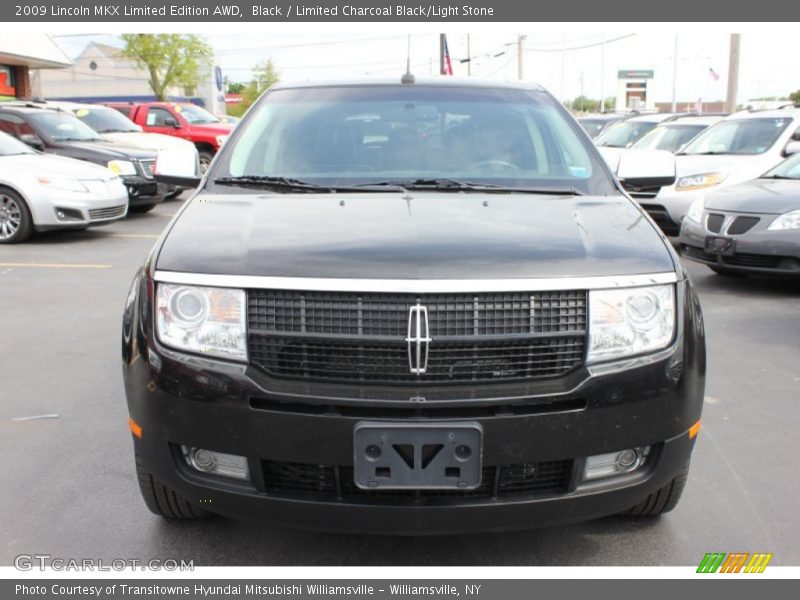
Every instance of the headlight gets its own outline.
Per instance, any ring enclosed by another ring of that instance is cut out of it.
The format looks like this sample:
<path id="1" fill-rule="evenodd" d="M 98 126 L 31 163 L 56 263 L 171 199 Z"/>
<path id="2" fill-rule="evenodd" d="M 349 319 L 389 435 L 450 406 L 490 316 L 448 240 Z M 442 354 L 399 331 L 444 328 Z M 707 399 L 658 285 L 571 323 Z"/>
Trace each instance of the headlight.
<path id="1" fill-rule="evenodd" d="M 157 288 L 156 311 L 156 327 L 159 340 L 166 345 L 176 349 L 243 361 L 247 359 L 245 336 L 245 294 L 243 290 L 220 288 L 187 286 L 171 284 L 159 283 Z"/>
<path id="2" fill-rule="evenodd" d="M 216 136 L 216 141 L 219 147 L 220 146 L 221 146 L 228 137 L 228 135 L 220 135 Z"/>
<path id="3" fill-rule="evenodd" d="M 78 180 L 67 179 L 63 178 L 43 177 L 37 177 L 37 181 L 39 184 L 61 190 L 72 191 L 83 193 L 87 193 L 89 190 Z"/>
<path id="4" fill-rule="evenodd" d="M 709 173 L 686 176 L 679 178 L 676 184 L 676 191 L 687 191 L 706 188 L 719 184 L 726 178 L 726 174 L 721 172 L 712 172 L 714 173 Z"/>
<path id="5" fill-rule="evenodd" d="M 107 163 L 107 168 L 116 175 L 120 176 L 131 175 L 135 175 L 137 171 L 134 164 L 130 161 L 112 160 Z"/>
<path id="6" fill-rule="evenodd" d="M 622 289 L 592 290 L 589 294 L 589 348 L 587 358 L 588 363 L 625 357 L 654 351 L 666 347 L 673 338 L 675 326 L 675 294 L 673 284 Z"/>
<path id="7" fill-rule="evenodd" d="M 787 230 L 800 229 L 800 210 L 796 210 L 784 214 L 775 219 L 768 227 L 768 230 Z"/>
<path id="8" fill-rule="evenodd" d="M 701 223 L 704 209 L 705 197 L 700 197 L 691 204 L 686 214 L 686 219 L 693 221 L 697 223 Z"/>

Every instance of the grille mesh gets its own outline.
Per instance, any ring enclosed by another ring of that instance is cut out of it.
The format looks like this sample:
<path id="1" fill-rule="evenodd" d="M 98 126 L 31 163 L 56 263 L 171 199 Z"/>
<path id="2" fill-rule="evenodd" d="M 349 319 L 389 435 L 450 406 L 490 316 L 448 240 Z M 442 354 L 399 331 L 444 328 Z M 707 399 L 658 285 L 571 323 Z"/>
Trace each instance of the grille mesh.
<path id="1" fill-rule="evenodd" d="M 746 233 L 760 221 L 759 217 L 740 216 L 736 217 L 728 229 L 728 233 L 732 235 L 738 235 Z"/>
<path id="2" fill-rule="evenodd" d="M 411 503 L 428 500 L 508 498 L 565 492 L 569 483 L 573 460 L 563 460 L 524 464 L 483 467 L 481 486 L 471 490 L 365 490 L 355 486 L 353 468 L 349 466 L 262 461 L 265 490 L 268 494 L 302 496 L 333 500 L 339 498 L 352 501 Z"/>
<path id="3" fill-rule="evenodd" d="M 118 217 L 124 214 L 126 207 L 125 205 L 118 206 L 99 209 L 89 209 L 89 217 L 91 221 L 108 219 Z"/>
<path id="4" fill-rule="evenodd" d="M 140 160 L 139 164 L 141 168 L 143 176 L 148 179 L 154 179 L 154 170 L 155 160 Z"/>
<path id="5" fill-rule="evenodd" d="M 251 290 L 248 294 L 249 348 L 252 363 L 272 376 L 327 381 L 358 381 L 385 383 L 498 381 L 543 378 L 559 376 L 581 365 L 583 360 L 586 323 L 586 291 L 572 291 L 524 293 L 414 295 L 408 294 L 370 294 Z M 426 374 L 411 374 L 406 340 L 410 308 L 419 302 L 428 309 L 430 342 Z"/>
<path id="6" fill-rule="evenodd" d="M 724 220 L 724 215 L 718 214 L 709 214 L 707 218 L 707 227 L 709 231 L 716 233 L 720 233 Z"/>

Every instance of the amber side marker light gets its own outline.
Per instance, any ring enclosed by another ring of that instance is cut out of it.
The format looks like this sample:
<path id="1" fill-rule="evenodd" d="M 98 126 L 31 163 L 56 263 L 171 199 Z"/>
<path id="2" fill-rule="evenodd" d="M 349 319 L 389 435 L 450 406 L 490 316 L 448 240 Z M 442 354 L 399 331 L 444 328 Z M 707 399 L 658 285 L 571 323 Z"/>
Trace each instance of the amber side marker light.
<path id="1" fill-rule="evenodd" d="M 688 434 L 690 439 L 694 439 L 698 434 L 701 428 L 701 420 L 699 420 L 694 424 L 692 425 L 688 431 Z"/>
<path id="2" fill-rule="evenodd" d="M 129 427 L 133 435 L 138 438 L 142 438 L 142 430 L 141 426 L 136 423 L 133 419 L 129 417 L 129 422 L 128 420 Z"/>

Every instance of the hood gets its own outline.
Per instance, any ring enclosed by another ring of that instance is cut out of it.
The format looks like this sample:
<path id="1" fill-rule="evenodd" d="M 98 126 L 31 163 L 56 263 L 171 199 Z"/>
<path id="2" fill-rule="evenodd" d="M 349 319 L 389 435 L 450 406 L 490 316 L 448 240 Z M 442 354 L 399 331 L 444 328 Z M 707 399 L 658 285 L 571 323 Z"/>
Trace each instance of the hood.
<path id="1" fill-rule="evenodd" d="M 13 180 L 13 175 L 25 175 L 85 180 L 110 180 L 116 177 L 113 173 L 104 167 L 84 161 L 48 154 L 27 154 L 21 155 L 0 157 L 0 167 L 6 174 L 14 174 L 8 178 Z"/>
<path id="2" fill-rule="evenodd" d="M 57 142 L 60 147 L 74 150 L 84 154 L 88 153 L 94 157 L 109 160 L 117 159 L 121 160 L 142 159 L 140 160 L 156 159 L 156 153 L 152 150 L 146 150 L 129 146 L 106 139 L 101 140 L 83 141 Z"/>
<path id="3" fill-rule="evenodd" d="M 779 214 L 793 210 L 800 209 L 800 180 L 761 179 L 757 179 L 746 183 L 732 186 L 718 191 L 712 194 L 708 194 L 705 205 L 707 209 L 735 212 L 747 212 L 767 214 Z"/>
<path id="4" fill-rule="evenodd" d="M 210 135 L 229 135 L 233 129 L 235 125 L 231 124 L 217 123 L 212 123 L 208 124 L 190 124 L 189 127 L 195 132 Z"/>
<path id="5" fill-rule="evenodd" d="M 758 177 L 783 160 L 782 156 L 767 153 L 759 155 L 676 155 L 676 173 L 678 177 L 721 171 L 728 175 L 727 179 L 735 179 L 739 181 L 746 181 Z"/>
<path id="6" fill-rule="evenodd" d="M 156 133 L 132 132 L 115 132 L 113 133 L 102 133 L 104 138 L 122 146 L 133 148 L 156 151 L 166 149 L 181 149 L 194 150 L 194 144 L 186 140 L 174 136 L 170 136 Z"/>
<path id="7" fill-rule="evenodd" d="M 613 172 L 616 173 L 619 165 L 620 158 L 627 149 L 614 147 L 598 146 L 597 149 L 608 165 Z"/>
<path id="8" fill-rule="evenodd" d="M 217 274 L 295 277 L 402 279 L 476 279 L 624 275 L 672 271 L 676 268 L 661 236 L 631 201 L 623 197 L 593 197 L 415 192 L 409 200 L 399 193 L 357 194 L 265 194 L 199 195 L 194 197 L 175 221 L 160 250 L 156 269 Z"/>

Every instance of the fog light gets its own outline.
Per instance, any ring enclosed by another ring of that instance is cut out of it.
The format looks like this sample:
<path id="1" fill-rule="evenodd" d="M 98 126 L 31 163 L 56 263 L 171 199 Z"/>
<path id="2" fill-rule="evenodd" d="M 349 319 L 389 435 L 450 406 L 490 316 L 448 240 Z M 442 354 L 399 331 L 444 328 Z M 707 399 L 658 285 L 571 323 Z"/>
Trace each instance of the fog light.
<path id="1" fill-rule="evenodd" d="M 72 220 L 81 221 L 84 219 L 83 215 L 80 210 L 58 207 L 55 208 L 57 220 L 64 221 L 68 221 Z"/>
<path id="2" fill-rule="evenodd" d="M 646 458 L 650 451 L 650 446 L 632 449 L 628 449 L 612 453 L 587 457 L 584 468 L 583 479 L 585 481 L 603 478 L 630 473 L 640 468 L 644 463 Z"/>
<path id="3" fill-rule="evenodd" d="M 182 448 L 185 459 L 188 465 L 196 470 L 215 475 L 242 480 L 248 480 L 250 479 L 247 461 L 245 457 L 234 455 L 203 449 L 191 448 L 184 446 Z"/>

